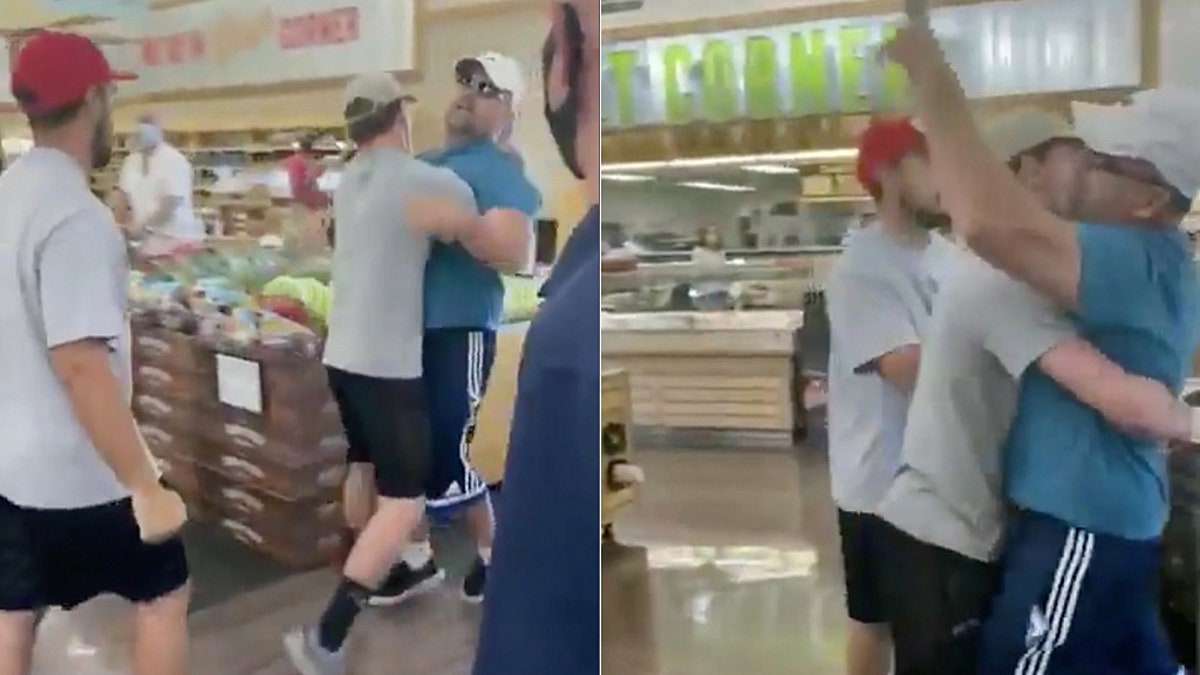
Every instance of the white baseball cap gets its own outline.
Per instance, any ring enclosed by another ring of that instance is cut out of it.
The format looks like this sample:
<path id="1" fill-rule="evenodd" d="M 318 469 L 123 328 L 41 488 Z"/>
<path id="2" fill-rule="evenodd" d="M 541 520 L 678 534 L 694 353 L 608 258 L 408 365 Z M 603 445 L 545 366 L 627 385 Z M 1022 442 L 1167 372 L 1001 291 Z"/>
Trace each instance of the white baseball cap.
<path id="1" fill-rule="evenodd" d="M 375 113 L 397 100 L 407 104 L 415 102 L 416 98 L 405 93 L 395 76 L 386 72 L 377 72 L 357 76 L 348 83 L 344 92 L 344 115 L 347 122 L 355 121 Z"/>
<path id="2" fill-rule="evenodd" d="M 1071 105 L 1078 136 L 1094 150 L 1113 155 L 1139 158 L 1152 163 L 1167 182 L 1187 198 L 1194 198 L 1200 189 L 1200 91 L 1190 88 L 1172 87 L 1134 93 L 1131 104 L 1107 106 L 1076 102 Z"/>
<path id="3" fill-rule="evenodd" d="M 1020 154 L 1055 138 L 1073 138 L 1077 136 L 1065 118 L 1050 112 L 1033 108 L 1024 108 L 1001 113 L 987 120 L 983 126 L 983 135 L 989 147 L 1000 160 L 1006 161 Z"/>
<path id="4" fill-rule="evenodd" d="M 514 58 L 495 52 L 487 52 L 477 56 L 460 59 L 455 66 L 456 73 L 460 76 L 469 76 L 471 70 L 477 68 L 483 71 L 492 84 L 511 95 L 511 104 L 514 111 L 519 107 L 525 93 L 526 87 L 523 71 L 520 63 Z"/>

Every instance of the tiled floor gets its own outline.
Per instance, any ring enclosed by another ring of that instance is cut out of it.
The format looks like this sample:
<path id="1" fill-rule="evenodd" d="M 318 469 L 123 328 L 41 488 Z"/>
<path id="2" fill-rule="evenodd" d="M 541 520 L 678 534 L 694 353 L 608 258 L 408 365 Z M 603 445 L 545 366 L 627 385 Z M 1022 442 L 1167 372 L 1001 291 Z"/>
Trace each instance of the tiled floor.
<path id="1" fill-rule="evenodd" d="M 645 451 L 639 458 L 650 481 L 640 501 L 618 522 L 618 545 L 605 548 L 603 590 L 605 675 L 701 675 L 736 672 L 748 675 L 834 675 L 840 672 L 843 612 L 834 520 L 824 461 L 781 451 Z M 192 661 L 195 675 L 294 675 L 281 659 L 279 635 L 285 628 L 316 613 L 333 582 L 331 573 L 302 574 L 194 615 Z M 352 649 L 355 675 L 461 675 L 469 671 L 479 612 L 459 602 L 456 589 L 451 586 L 395 611 L 368 614 L 355 629 Z M 121 603 L 102 599 L 69 614 L 50 615 L 43 626 L 37 654 L 36 675 L 122 675 L 128 636 Z"/>

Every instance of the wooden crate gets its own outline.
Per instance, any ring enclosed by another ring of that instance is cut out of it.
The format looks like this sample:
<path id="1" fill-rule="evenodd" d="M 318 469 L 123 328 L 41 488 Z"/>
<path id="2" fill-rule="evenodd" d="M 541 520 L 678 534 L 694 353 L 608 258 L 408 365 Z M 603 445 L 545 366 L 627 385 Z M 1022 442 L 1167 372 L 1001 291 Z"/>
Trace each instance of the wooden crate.
<path id="1" fill-rule="evenodd" d="M 618 488 L 611 484 L 610 473 L 612 465 L 633 461 L 630 424 L 632 419 L 631 394 L 628 375 L 623 371 L 614 369 L 603 372 L 601 378 L 601 423 L 599 448 L 600 456 L 600 489 L 602 497 L 601 527 L 611 525 L 620 509 L 632 502 L 636 498 L 637 486 Z"/>
<path id="2" fill-rule="evenodd" d="M 710 313 L 692 312 L 606 317 L 602 347 L 606 364 L 625 370 L 629 374 L 634 425 L 655 427 L 791 433 L 799 426 L 795 371 L 796 333 L 801 322 L 796 312 Z"/>
<path id="3" fill-rule="evenodd" d="M 692 355 L 680 356 L 655 356 L 606 357 L 605 362 L 629 372 L 634 425 L 649 426 L 791 432 L 796 426 L 796 396 L 792 357 L 774 355 L 733 357 Z"/>

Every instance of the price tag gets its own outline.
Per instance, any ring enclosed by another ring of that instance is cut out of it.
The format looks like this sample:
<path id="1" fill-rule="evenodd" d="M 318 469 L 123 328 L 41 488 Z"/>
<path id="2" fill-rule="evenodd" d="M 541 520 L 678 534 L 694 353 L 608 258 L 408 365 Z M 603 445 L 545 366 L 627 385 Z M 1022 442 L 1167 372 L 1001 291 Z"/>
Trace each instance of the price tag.
<path id="1" fill-rule="evenodd" d="M 218 398 L 221 403 L 257 414 L 263 414 L 263 400 L 261 366 L 258 362 L 225 354 L 216 354 L 216 367 Z"/>

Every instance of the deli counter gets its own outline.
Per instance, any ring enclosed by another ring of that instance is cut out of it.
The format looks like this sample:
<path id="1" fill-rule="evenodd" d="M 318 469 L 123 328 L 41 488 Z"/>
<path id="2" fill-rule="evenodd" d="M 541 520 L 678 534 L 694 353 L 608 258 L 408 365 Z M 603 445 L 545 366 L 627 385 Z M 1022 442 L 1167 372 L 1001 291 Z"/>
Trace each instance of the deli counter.
<path id="1" fill-rule="evenodd" d="M 628 373 L 633 423 L 638 430 L 665 433 L 677 441 L 681 437 L 756 446 L 790 445 L 806 426 L 800 394 L 804 389 L 802 345 L 805 310 L 821 293 L 833 254 L 806 252 L 780 258 L 713 265 L 678 262 L 639 264 L 635 270 L 604 273 L 602 280 L 602 350 L 605 367 L 618 368 Z"/>

